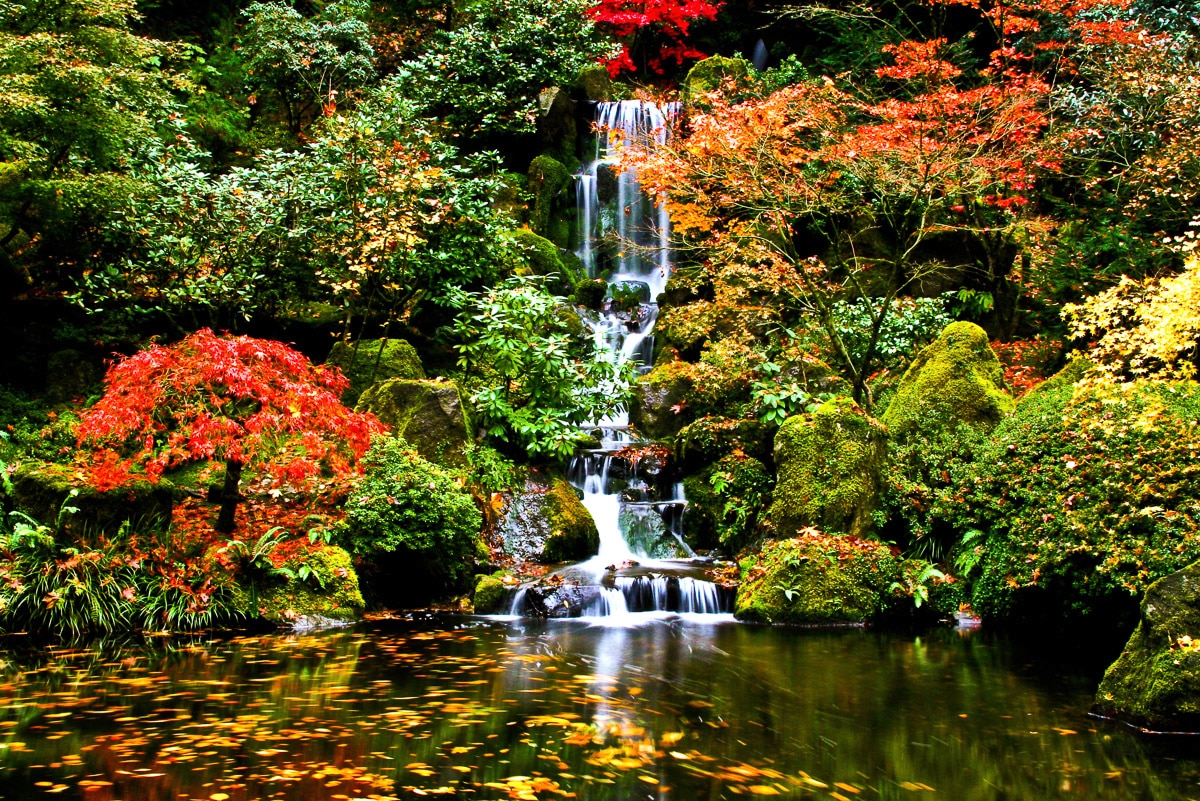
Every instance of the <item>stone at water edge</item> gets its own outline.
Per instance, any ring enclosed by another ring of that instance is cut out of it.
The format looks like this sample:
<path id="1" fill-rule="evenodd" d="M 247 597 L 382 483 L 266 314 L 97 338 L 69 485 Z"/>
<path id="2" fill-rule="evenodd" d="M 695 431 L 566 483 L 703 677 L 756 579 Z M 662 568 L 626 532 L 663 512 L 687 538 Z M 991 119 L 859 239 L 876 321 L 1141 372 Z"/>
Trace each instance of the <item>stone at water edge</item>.
<path id="1" fill-rule="evenodd" d="M 887 430 L 848 398 L 839 398 L 823 404 L 811 413 L 793 416 L 784 421 L 775 436 L 774 459 L 777 469 L 777 479 L 768 516 L 780 536 L 787 537 L 807 527 L 817 527 L 826 532 L 863 536 L 872 526 L 871 515 L 878 503 L 881 485 L 881 473 L 887 453 Z"/>
<path id="2" fill-rule="evenodd" d="M 477 578 L 472 598 L 474 614 L 494 614 L 504 611 L 503 603 L 507 595 L 507 589 L 502 580 L 495 575 L 482 575 Z"/>
<path id="3" fill-rule="evenodd" d="M 465 449 L 472 439 L 467 406 L 457 383 L 446 380 L 412 380 L 394 379 L 377 384 L 366 390 L 359 399 L 356 410 L 373 412 L 389 428 L 394 436 L 403 437 L 425 460 L 446 466 L 466 466 Z"/>
<path id="4" fill-rule="evenodd" d="M 534 474 L 530 476 L 523 487 L 509 500 L 504 518 L 498 526 L 506 553 L 520 561 L 531 562 L 561 562 L 583 560 L 595 555 L 599 548 L 599 534 L 595 521 L 570 484 L 561 477 L 547 477 Z"/>
<path id="5" fill-rule="evenodd" d="M 1104 716 L 1118 718 L 1151 731 L 1200 731 L 1200 561 L 1150 584 L 1141 605 L 1141 620 L 1119 658 L 1108 668 L 1097 692 L 1094 711 Z"/>
<path id="6" fill-rule="evenodd" d="M 881 418 L 893 439 L 929 436 L 964 424 L 984 433 L 991 431 L 1016 405 L 1003 383 L 1003 370 L 982 328 L 970 322 L 955 322 L 946 327 L 935 342 L 923 349 L 906 371 L 894 396 Z"/>

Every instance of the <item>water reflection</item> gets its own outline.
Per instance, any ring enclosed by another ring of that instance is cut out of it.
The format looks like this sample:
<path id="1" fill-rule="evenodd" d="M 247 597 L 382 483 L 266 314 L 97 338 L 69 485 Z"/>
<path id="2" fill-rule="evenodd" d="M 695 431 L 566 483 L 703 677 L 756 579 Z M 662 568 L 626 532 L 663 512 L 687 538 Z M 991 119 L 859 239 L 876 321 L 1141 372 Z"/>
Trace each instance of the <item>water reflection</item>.
<path id="1" fill-rule="evenodd" d="M 1194 745 L 1174 745 L 1167 751 L 1085 717 L 1092 679 L 1046 676 L 1016 662 L 1010 645 L 980 633 L 964 638 L 948 630 L 920 637 L 771 629 L 662 616 L 637 626 L 600 626 L 581 621 L 460 621 L 312 635 L 186 641 L 107 649 L 8 649 L 0 702 L 0 797 L 33 798 L 53 794 L 92 799 L 388 798 L 438 794 L 491 798 L 725 798 L 737 795 L 781 795 L 794 798 L 1091 799 L 1168 799 L 1200 797 Z"/>

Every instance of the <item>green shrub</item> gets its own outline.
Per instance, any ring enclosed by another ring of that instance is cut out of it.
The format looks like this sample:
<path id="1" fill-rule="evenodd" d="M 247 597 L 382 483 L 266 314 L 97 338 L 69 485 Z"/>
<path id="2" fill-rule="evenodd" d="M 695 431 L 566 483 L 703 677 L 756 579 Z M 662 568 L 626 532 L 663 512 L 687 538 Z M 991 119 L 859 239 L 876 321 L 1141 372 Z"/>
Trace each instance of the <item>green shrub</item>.
<path id="1" fill-rule="evenodd" d="M 482 524 L 482 518 L 469 493 L 460 485 L 458 476 L 423 459 L 401 439 L 377 438 L 364 458 L 365 474 L 348 501 L 343 544 L 353 554 L 370 558 L 392 553 L 404 556 L 406 568 L 425 575 L 438 591 L 460 589 L 471 576 L 476 540 Z"/>
<path id="2" fill-rule="evenodd" d="M 1131 613 L 1148 584 L 1200 558 L 1200 442 L 1200 386 L 1193 382 L 1142 382 L 1123 390 L 1113 386 L 1074 387 L 1068 380 L 1052 379 L 1026 396 L 973 461 L 953 469 L 951 489 L 942 493 L 931 515 L 972 538 L 959 554 L 959 563 L 974 574 L 973 604 L 980 613 L 999 616 L 1024 614 L 1034 603 L 1039 614 L 1088 615 L 1114 609 Z"/>

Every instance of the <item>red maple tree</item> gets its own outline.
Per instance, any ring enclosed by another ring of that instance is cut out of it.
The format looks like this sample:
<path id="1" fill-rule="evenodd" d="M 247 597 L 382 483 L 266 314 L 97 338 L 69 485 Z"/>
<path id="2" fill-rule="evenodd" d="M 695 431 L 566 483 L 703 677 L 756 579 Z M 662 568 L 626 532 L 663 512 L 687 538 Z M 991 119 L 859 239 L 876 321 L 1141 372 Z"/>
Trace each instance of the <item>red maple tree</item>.
<path id="1" fill-rule="evenodd" d="M 167 471 L 200 460 L 225 460 L 226 470 L 217 529 L 227 534 L 233 530 L 243 467 L 256 469 L 276 486 L 302 487 L 324 472 L 335 475 L 348 473 L 370 445 L 370 436 L 385 429 L 372 414 L 352 412 L 338 398 L 349 383 L 337 368 L 313 365 L 306 357 L 282 343 L 241 336 L 219 336 L 205 328 L 169 347 L 156 345 L 112 365 L 105 378 L 106 394 L 84 414 L 77 430 L 78 443 L 98 451 L 90 469 L 93 483 L 102 490 L 122 484 L 138 467 L 152 481 Z"/>
<path id="2" fill-rule="evenodd" d="M 622 41 L 622 51 L 606 63 L 611 77 L 639 71 L 633 53 L 643 54 L 644 68 L 656 74 L 662 74 L 667 63 L 682 64 L 685 59 L 704 58 L 706 54 L 685 43 L 691 23 L 697 20 L 714 20 L 723 2 L 706 0 L 601 0 L 588 11 L 591 17 L 599 26 Z"/>

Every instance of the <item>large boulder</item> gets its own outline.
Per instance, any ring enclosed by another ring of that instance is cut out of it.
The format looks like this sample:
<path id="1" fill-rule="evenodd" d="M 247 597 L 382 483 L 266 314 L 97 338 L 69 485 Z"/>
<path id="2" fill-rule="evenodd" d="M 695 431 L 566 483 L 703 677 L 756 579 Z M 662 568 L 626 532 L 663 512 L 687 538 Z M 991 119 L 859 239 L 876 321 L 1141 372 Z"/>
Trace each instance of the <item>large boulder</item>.
<path id="1" fill-rule="evenodd" d="M 786 419 L 775 436 L 774 461 L 777 467 L 777 481 L 768 517 L 779 536 L 788 537 L 807 527 L 816 527 L 828 532 L 861 536 L 871 530 L 871 514 L 877 506 L 887 446 L 887 430 L 848 398 L 839 398 L 823 404 L 811 412 Z"/>
<path id="2" fill-rule="evenodd" d="M 122 523 L 128 520 L 139 526 L 164 524 L 170 521 L 173 508 L 175 487 L 171 482 L 161 480 L 155 483 L 145 480 L 137 480 L 107 491 L 100 491 L 90 486 L 78 472 L 64 465 L 26 462 L 11 477 L 13 506 L 40 522 L 53 527 L 65 505 L 77 511 L 62 516 L 62 530 L 72 534 L 93 531 L 115 532 Z"/>
<path id="3" fill-rule="evenodd" d="M 513 494 L 499 529 L 506 553 L 519 561 L 560 562 L 586 559 L 596 554 L 599 548 L 599 534 L 594 520 L 570 484 L 560 477 L 546 477 L 534 474 L 530 476 L 522 489 Z"/>
<path id="4" fill-rule="evenodd" d="M 641 377 L 633 387 L 633 395 L 630 406 L 630 422 L 643 433 L 653 439 L 670 438 L 694 418 L 689 404 L 693 394 L 693 382 L 687 366 L 684 362 L 668 362 L 657 366 L 649 373 Z"/>
<path id="5" fill-rule="evenodd" d="M 682 83 L 683 92 L 686 99 L 693 101 L 705 94 L 719 89 L 728 81 L 738 82 L 750 75 L 751 63 L 745 59 L 733 57 L 727 57 L 716 55 L 701 60 L 691 67 Z"/>
<path id="6" fill-rule="evenodd" d="M 811 529 L 795 538 L 766 542 L 761 551 L 740 562 L 741 581 L 737 593 L 735 612 L 738 619 L 757 622 L 814 625 L 853 624 L 866 622 L 876 616 L 892 598 L 892 586 L 902 580 L 901 562 L 885 544 L 846 536 L 830 536 Z"/>
<path id="7" fill-rule="evenodd" d="M 573 292 L 580 279 L 574 264 L 569 263 L 565 256 L 569 255 L 562 251 L 550 240 L 526 228 L 521 228 L 508 233 L 508 237 L 515 247 L 512 273 L 518 275 L 532 275 L 548 277 L 547 286 L 554 294 L 565 295 Z"/>
<path id="8" fill-rule="evenodd" d="M 534 158 L 528 169 L 528 187 L 535 197 L 530 221 L 533 231 L 560 246 L 567 246 L 569 238 L 569 229 L 565 224 L 565 220 L 556 220 L 556 214 L 571 180 L 571 172 L 564 164 L 551 156 L 543 154 Z"/>
<path id="9" fill-rule="evenodd" d="M 1103 715 L 1120 718 L 1147 730 L 1200 732 L 1200 561 L 1181 570 L 1158 580 L 1149 586 L 1142 601 L 1140 622 L 1120 656 L 1107 670 L 1096 695 L 1095 711 Z"/>
<path id="10" fill-rule="evenodd" d="M 881 419 L 894 439 L 902 440 L 911 437 L 924 437 L 966 425 L 983 432 L 989 431 L 1014 409 L 1014 402 L 1004 385 L 1002 368 L 983 329 L 971 322 L 955 322 L 945 328 L 936 341 L 923 349 L 908 369 Z"/>
<path id="11" fill-rule="evenodd" d="M 350 381 L 350 387 L 343 395 L 343 403 L 353 406 L 364 391 L 372 384 L 391 379 L 421 380 L 427 377 L 415 348 L 403 339 L 389 338 L 376 340 L 362 340 L 355 343 L 343 341 L 336 341 L 325 363 L 338 367 Z"/>
<path id="12" fill-rule="evenodd" d="M 466 403 L 457 383 L 447 380 L 414 380 L 394 379 L 373 385 L 360 396 L 356 410 L 372 412 L 389 427 L 395 436 L 404 438 L 424 459 L 441 465 L 462 466 L 466 464 L 465 450 L 472 437 Z"/>

